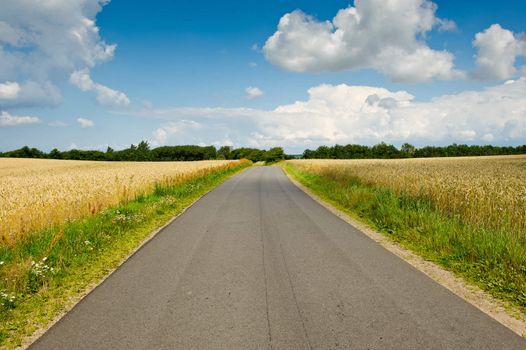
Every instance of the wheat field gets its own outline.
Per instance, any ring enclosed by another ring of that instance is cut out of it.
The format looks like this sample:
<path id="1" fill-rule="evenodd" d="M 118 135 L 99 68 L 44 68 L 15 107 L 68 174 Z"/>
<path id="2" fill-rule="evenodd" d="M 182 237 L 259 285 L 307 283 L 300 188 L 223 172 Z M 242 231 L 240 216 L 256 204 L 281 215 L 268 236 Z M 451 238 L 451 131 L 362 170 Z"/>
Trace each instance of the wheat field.
<path id="1" fill-rule="evenodd" d="M 508 231 L 526 236 L 526 156 L 499 156 L 493 157 L 432 158 L 424 159 L 377 160 L 292 160 L 288 162 L 302 169 L 343 182 L 351 176 L 356 177 L 366 183 L 387 187 L 399 194 L 403 192 L 428 199 L 441 213 L 457 217 L 464 222 Z"/>
<path id="2" fill-rule="evenodd" d="M 28 233 L 96 213 L 113 205 L 125 202 L 141 194 L 151 192 L 156 185 L 167 186 L 207 174 L 216 170 L 232 168 L 239 165 L 241 161 L 153 162 L 114 162 L 0 158 L 0 244 L 11 245 Z"/>

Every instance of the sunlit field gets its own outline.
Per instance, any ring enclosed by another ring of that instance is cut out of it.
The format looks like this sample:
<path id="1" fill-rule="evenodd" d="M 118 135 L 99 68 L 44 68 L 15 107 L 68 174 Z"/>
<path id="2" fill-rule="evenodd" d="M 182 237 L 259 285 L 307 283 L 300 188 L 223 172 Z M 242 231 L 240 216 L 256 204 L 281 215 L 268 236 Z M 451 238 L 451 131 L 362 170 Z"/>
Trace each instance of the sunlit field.
<path id="1" fill-rule="evenodd" d="M 427 199 L 442 213 L 459 217 L 462 221 L 494 228 L 505 228 L 513 232 L 526 234 L 526 156 L 504 156 L 500 157 L 476 157 L 388 160 L 293 160 L 288 162 L 303 169 L 338 180 L 342 180 L 355 176 L 366 183 L 388 187 L 398 194 L 405 193 Z"/>
<path id="2" fill-rule="evenodd" d="M 97 213 L 106 208 L 135 198 L 139 195 L 150 192 L 157 186 L 170 186 L 199 176 L 203 176 L 215 170 L 230 168 L 239 165 L 239 161 L 160 162 L 103 162 L 27 159 L 16 159 L 0 158 L 0 243 L 11 245 L 28 233 L 53 225 Z"/>

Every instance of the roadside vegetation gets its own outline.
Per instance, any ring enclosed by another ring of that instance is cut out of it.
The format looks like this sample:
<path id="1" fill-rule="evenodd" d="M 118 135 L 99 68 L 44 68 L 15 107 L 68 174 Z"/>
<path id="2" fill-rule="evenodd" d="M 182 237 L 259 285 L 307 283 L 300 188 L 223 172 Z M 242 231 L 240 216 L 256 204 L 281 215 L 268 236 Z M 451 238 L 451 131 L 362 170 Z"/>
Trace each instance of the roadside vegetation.
<path id="1" fill-rule="evenodd" d="M 301 183 L 332 204 L 390 237 L 404 246 L 458 274 L 495 296 L 510 302 L 526 313 L 526 156 L 504 156 L 497 157 L 385 160 L 289 160 L 283 165 L 284 169 Z"/>
<path id="2" fill-rule="evenodd" d="M 3 229 L 0 245 L 0 347 L 12 348 L 20 345 L 24 338 L 46 324 L 60 313 L 91 284 L 96 283 L 111 271 L 157 228 L 161 226 L 205 193 L 232 175 L 250 165 L 251 161 L 216 161 L 185 163 L 134 163 L 76 162 L 41 160 L 0 159 L 0 220 Z M 33 197 L 22 190 L 28 185 Z M 4 223 L 8 224 L 9 230 L 4 230 Z"/>

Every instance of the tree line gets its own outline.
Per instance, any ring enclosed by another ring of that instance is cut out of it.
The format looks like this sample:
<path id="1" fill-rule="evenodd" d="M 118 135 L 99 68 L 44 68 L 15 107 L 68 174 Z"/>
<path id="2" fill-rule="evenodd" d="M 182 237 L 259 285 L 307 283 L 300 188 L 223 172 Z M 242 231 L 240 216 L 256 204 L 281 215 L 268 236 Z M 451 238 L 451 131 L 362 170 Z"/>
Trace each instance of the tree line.
<path id="1" fill-rule="evenodd" d="M 114 150 L 109 146 L 105 152 L 94 150 L 80 150 L 74 149 L 66 151 L 61 151 L 54 149 L 47 153 L 35 148 L 30 148 L 26 146 L 16 150 L 0 153 L 0 157 L 33 158 L 80 160 L 131 161 L 188 161 L 222 159 L 248 159 L 254 162 L 264 161 L 269 162 L 274 162 L 284 159 L 294 158 L 315 159 L 365 159 L 378 158 L 382 159 L 399 158 L 452 157 L 465 156 L 482 156 L 526 154 L 526 145 L 514 147 L 510 146 L 493 146 L 489 145 L 481 146 L 476 145 L 454 144 L 442 147 L 432 146 L 427 146 L 419 148 L 407 143 L 398 148 L 393 145 L 382 143 L 372 146 L 368 146 L 353 144 L 329 146 L 321 146 L 314 150 L 306 149 L 301 156 L 292 156 L 286 155 L 281 147 L 275 147 L 268 150 L 253 148 L 234 148 L 230 146 L 223 146 L 218 149 L 213 146 L 202 146 L 190 145 L 157 147 L 152 149 L 147 141 L 142 141 L 137 145 L 132 145 L 128 148 L 121 150 Z"/>
<path id="2" fill-rule="evenodd" d="M 496 146 L 486 145 L 482 146 L 476 145 L 454 144 L 442 147 L 434 146 L 427 146 L 418 148 L 408 143 L 403 144 L 400 148 L 385 143 L 381 143 L 373 146 L 358 145 L 354 144 L 329 146 L 321 146 L 314 150 L 306 149 L 301 157 L 305 159 L 366 159 L 377 158 L 381 159 L 402 158 L 452 157 L 467 156 L 517 155 L 518 154 L 526 154 L 526 145 L 514 147 L 510 146 Z"/>
<path id="3" fill-rule="evenodd" d="M 0 157 L 25 158 L 60 159 L 73 160 L 124 161 L 191 161 L 204 160 L 227 159 L 227 160 L 244 158 L 256 162 L 261 161 L 274 162 L 285 159 L 286 155 L 281 147 L 272 148 L 268 150 L 264 150 L 253 148 L 239 148 L 235 149 L 230 146 L 224 146 L 217 149 L 213 146 L 198 146 L 194 145 L 168 146 L 157 147 L 152 149 L 147 141 L 142 141 L 137 145 L 132 145 L 128 148 L 121 150 L 115 150 L 110 147 L 107 148 L 106 152 L 94 150 L 82 150 L 74 149 L 66 151 L 60 151 L 56 148 L 47 153 L 35 148 L 30 148 L 26 146 L 16 150 L 0 153 Z"/>

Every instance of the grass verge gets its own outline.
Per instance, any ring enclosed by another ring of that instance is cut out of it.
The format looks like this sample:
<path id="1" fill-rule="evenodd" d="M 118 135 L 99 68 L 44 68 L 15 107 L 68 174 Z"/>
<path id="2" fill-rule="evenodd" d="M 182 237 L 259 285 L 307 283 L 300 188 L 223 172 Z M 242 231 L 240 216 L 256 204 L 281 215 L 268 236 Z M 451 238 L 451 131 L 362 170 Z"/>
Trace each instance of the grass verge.
<path id="1" fill-rule="evenodd" d="M 0 247 L 0 348 L 11 348 L 20 346 L 26 337 L 47 324 L 58 315 L 89 286 L 99 281 L 115 268 L 156 229 L 161 226 L 207 192 L 231 176 L 249 166 L 249 162 L 233 167 L 227 167 L 170 187 L 156 187 L 153 193 L 141 195 L 132 201 L 106 210 L 96 215 L 68 223 L 61 227 L 54 227 L 29 236 L 14 247 Z"/>
<path id="2" fill-rule="evenodd" d="M 310 189 L 321 198 L 356 219 L 365 223 L 428 260 L 432 261 L 461 276 L 468 281 L 477 285 L 492 295 L 517 307 L 526 315 L 526 261 L 522 258 L 526 249 L 525 237 L 519 237 L 505 230 L 498 230 L 464 223 L 457 217 L 446 217 L 435 210 L 429 201 L 424 198 L 402 194 L 398 195 L 388 188 L 368 184 L 355 177 L 335 178 L 306 171 L 290 164 L 281 164 L 285 171 L 303 185 Z"/>

